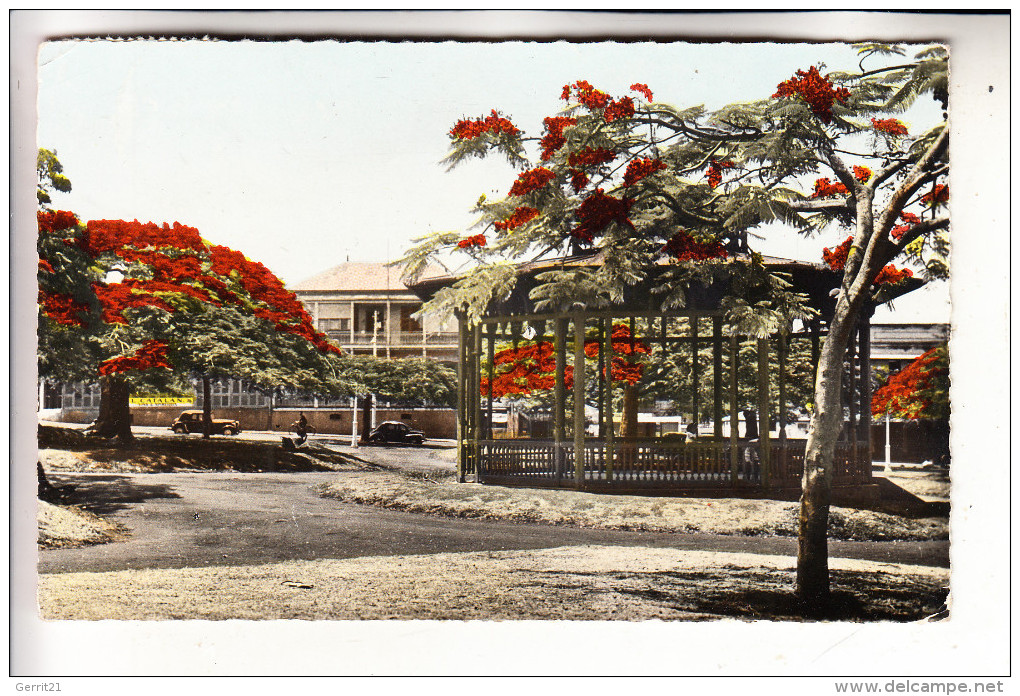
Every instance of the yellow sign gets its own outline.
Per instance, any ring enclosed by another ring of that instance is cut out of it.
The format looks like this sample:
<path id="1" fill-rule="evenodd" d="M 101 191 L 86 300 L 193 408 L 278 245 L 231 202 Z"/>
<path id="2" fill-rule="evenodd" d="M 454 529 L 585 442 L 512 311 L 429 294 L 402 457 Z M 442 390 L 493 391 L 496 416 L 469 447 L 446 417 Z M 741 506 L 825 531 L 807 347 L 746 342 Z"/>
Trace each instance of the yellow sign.
<path id="1" fill-rule="evenodd" d="M 190 405 L 194 403 L 194 398 L 185 396 L 162 395 L 162 396 L 129 397 L 130 405 Z"/>

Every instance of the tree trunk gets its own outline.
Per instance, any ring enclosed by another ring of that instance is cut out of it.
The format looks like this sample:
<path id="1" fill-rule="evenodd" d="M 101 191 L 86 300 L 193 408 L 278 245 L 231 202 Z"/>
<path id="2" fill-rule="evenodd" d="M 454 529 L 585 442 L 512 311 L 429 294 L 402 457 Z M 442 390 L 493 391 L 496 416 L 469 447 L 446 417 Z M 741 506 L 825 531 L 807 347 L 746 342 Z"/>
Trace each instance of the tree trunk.
<path id="1" fill-rule="evenodd" d="M 856 231 L 853 245 L 849 252 L 828 333 L 818 358 L 815 381 L 814 404 L 806 443 L 799 522 L 797 578 L 797 594 L 808 611 L 820 612 L 828 606 L 830 595 L 828 564 L 827 531 L 835 447 L 843 425 L 842 385 L 845 359 L 851 339 L 858 326 L 858 320 L 864 300 L 884 262 L 875 252 L 875 223 L 872 210 L 873 192 L 866 186 L 857 186 Z"/>
<path id="2" fill-rule="evenodd" d="M 827 542 L 827 530 L 831 493 L 832 469 L 836 444 L 843 424 L 843 409 L 841 396 L 844 361 L 852 327 L 856 325 L 857 303 L 849 303 L 840 298 L 819 358 L 815 384 L 815 405 L 812 413 L 806 445 L 799 518 L 799 535 L 797 577 L 797 594 L 809 610 L 820 611 L 827 606 L 830 594 Z"/>
<path id="3" fill-rule="evenodd" d="M 636 437 L 638 434 L 638 389 L 637 385 L 625 384 L 623 394 L 623 400 L 620 433 L 621 437 Z"/>
<path id="4" fill-rule="evenodd" d="M 755 440 L 760 439 L 760 434 L 758 424 L 758 411 L 754 409 L 747 409 L 740 411 L 744 418 L 744 439 Z"/>
<path id="5" fill-rule="evenodd" d="M 210 439 L 212 432 L 211 383 L 208 375 L 204 373 L 202 377 L 203 395 L 203 439 Z"/>
<path id="6" fill-rule="evenodd" d="M 374 394 L 368 394 L 362 399 L 363 409 L 362 411 L 361 438 L 363 442 L 367 442 L 372 429 L 371 416 L 374 400 Z"/>
<path id="7" fill-rule="evenodd" d="M 39 499 L 48 502 L 56 504 L 61 501 L 60 491 L 49 481 L 40 462 L 37 461 L 37 494 Z"/>
<path id="8" fill-rule="evenodd" d="M 621 438 L 632 438 L 638 436 L 638 386 L 625 383 L 623 391 L 623 399 L 620 430 Z M 619 446 L 617 455 L 620 463 L 628 466 L 633 464 L 637 456 L 637 448 L 635 443 L 629 443 L 624 439 Z"/>
<path id="9" fill-rule="evenodd" d="M 130 384 L 122 377 L 118 375 L 107 375 L 100 379 L 101 389 L 99 414 L 93 431 L 97 436 L 105 438 L 115 438 L 122 443 L 133 443 L 133 436 L 131 430 L 131 418 L 129 400 L 131 389 Z"/>

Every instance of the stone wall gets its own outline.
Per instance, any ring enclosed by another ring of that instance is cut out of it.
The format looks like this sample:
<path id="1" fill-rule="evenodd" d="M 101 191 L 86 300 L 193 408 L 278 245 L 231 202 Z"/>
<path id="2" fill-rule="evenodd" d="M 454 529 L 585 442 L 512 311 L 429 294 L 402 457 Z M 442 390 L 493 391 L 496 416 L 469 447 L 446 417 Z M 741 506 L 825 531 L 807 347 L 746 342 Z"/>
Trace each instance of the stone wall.
<path id="1" fill-rule="evenodd" d="M 215 408 L 212 412 L 214 418 L 238 420 L 243 431 L 267 431 L 288 432 L 292 423 L 296 421 L 302 412 L 318 434 L 351 435 L 351 409 L 311 409 L 281 408 L 273 410 L 270 424 L 270 412 L 268 408 L 259 409 L 235 407 L 231 408 Z M 403 409 L 378 408 L 376 412 L 375 423 L 389 420 L 402 421 L 424 432 L 428 439 L 452 439 L 456 437 L 456 412 L 452 409 L 407 408 Z M 168 427 L 182 411 L 190 409 L 178 406 L 137 406 L 131 408 L 133 426 Z M 64 410 L 59 417 L 60 421 L 72 423 L 89 423 L 99 414 L 95 411 L 75 410 Z M 358 415 L 358 431 L 360 435 L 363 413 L 359 406 Z"/>

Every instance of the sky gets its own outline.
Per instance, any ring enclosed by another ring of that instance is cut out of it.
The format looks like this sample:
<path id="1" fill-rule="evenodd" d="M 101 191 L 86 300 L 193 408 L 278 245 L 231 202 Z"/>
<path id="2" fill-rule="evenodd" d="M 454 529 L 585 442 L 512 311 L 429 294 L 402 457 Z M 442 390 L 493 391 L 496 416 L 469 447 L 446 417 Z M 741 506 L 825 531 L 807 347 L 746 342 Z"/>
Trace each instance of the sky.
<path id="1" fill-rule="evenodd" d="M 504 196 L 516 174 L 500 157 L 471 161 L 450 172 L 440 162 L 449 146 L 448 131 L 459 118 L 483 116 L 495 108 L 530 134 L 540 135 L 542 118 L 557 112 L 562 85 L 584 79 L 615 96 L 625 94 L 633 82 L 647 83 L 658 101 L 711 108 L 770 96 L 778 83 L 813 64 L 823 63 L 827 70 L 855 69 L 860 58 L 847 44 L 709 43 L 572 43 L 342 42 L 333 40 L 268 42 L 71 40 L 45 43 L 39 52 L 38 145 L 56 151 L 74 187 L 70 194 L 57 194 L 53 206 L 74 211 L 82 218 L 177 222 L 197 228 L 208 241 L 233 247 L 268 266 L 289 286 L 345 261 L 388 261 L 399 257 L 414 238 L 433 231 L 466 230 L 475 221 L 469 210 L 479 195 Z M 948 287 L 944 283 L 898 300 L 895 313 L 880 312 L 875 321 L 949 321 Z M 809 238 L 776 226 L 758 249 L 776 255 L 819 262 L 822 248 L 842 242 L 845 231 Z M 919 115 L 931 124 L 940 113 L 931 109 Z"/>

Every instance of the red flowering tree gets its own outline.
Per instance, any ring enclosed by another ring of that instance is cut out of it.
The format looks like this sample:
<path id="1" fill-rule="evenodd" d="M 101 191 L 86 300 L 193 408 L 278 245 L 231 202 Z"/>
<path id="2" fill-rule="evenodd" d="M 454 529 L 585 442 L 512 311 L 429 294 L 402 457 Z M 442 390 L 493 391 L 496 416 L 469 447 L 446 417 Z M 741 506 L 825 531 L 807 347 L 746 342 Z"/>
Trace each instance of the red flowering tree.
<path id="1" fill-rule="evenodd" d="M 782 225 L 799 233 L 829 233 L 837 240 L 851 234 L 840 269 L 836 308 L 818 365 L 801 500 L 798 593 L 808 603 L 823 604 L 828 600 L 827 530 L 833 456 L 842 421 L 841 376 L 847 348 L 862 309 L 881 298 L 880 274 L 898 257 L 927 278 L 945 278 L 949 220 L 945 208 L 948 170 L 946 115 L 922 126 L 897 120 L 918 98 L 934 97 L 946 110 L 948 52 L 941 46 L 925 47 L 906 59 L 906 47 L 873 43 L 858 45 L 860 71 L 826 74 L 819 66 L 791 66 L 792 77 L 776 85 L 764 85 L 754 98 L 710 112 L 701 107 L 680 108 L 654 99 L 651 87 L 637 82 L 621 93 L 609 94 L 582 80 L 563 87 L 564 110 L 542 120 L 540 133 L 529 137 L 505 115 L 463 120 L 453 126 L 447 163 L 454 167 L 471 157 L 498 153 L 523 170 L 545 169 L 542 187 L 523 187 L 501 200 L 480 199 L 475 208 L 486 245 L 470 247 L 477 263 L 457 284 L 438 293 L 425 311 L 463 310 L 466 321 L 476 321 L 492 298 L 504 296 L 515 282 L 514 263 L 546 254 L 601 252 L 602 266 L 543 274 L 531 295 L 540 308 L 564 311 L 563 303 L 598 307 L 619 299 L 627 286 L 649 280 L 649 268 L 668 260 L 671 268 L 653 279 L 666 307 L 683 306 L 687 284 L 717 280 L 731 289 L 723 305 L 736 332 L 762 336 L 785 330 L 793 318 L 810 316 L 802 297 L 764 269 L 761 257 L 747 245 L 749 229 L 772 234 Z M 412 277 L 435 254 L 448 254 L 462 238 L 453 232 L 422 237 L 402 261 Z"/>
<path id="2" fill-rule="evenodd" d="M 913 420 L 920 419 L 948 419 L 950 414 L 949 389 L 949 359 L 947 346 L 943 344 L 924 353 L 902 369 L 889 375 L 884 384 L 877 389 L 873 395 L 871 407 L 873 415 Z"/>
<path id="3" fill-rule="evenodd" d="M 318 333 L 298 300 L 269 269 L 228 248 L 207 244 L 193 227 L 102 219 L 81 225 L 73 214 L 61 211 L 39 211 L 39 310 L 41 375 L 74 380 L 99 378 L 103 390 L 96 428 L 97 435 L 130 440 L 129 396 L 133 386 L 182 387 L 182 377 L 201 378 L 205 388 L 206 423 L 210 422 L 209 380 L 236 377 L 269 388 L 281 386 L 322 393 L 348 392 L 336 348 Z"/>
<path id="4" fill-rule="evenodd" d="M 488 364 L 483 365 L 479 392 L 486 398 L 491 394 L 493 399 L 518 400 L 547 403 L 555 386 L 556 355 L 553 343 L 547 340 L 526 340 L 501 349 L 493 355 L 491 387 Z M 615 324 L 611 330 L 612 356 L 608 366 L 599 360 L 602 349 L 601 340 L 595 336 L 585 339 L 583 350 L 586 358 L 592 365 L 587 369 L 596 370 L 596 362 L 603 366 L 603 378 L 623 384 L 621 433 L 627 436 L 636 432 L 638 413 L 638 383 L 642 378 L 646 361 L 651 349 L 624 324 Z M 564 385 L 567 390 L 573 388 L 574 370 L 573 365 L 564 365 Z M 597 397 L 594 381 L 585 381 L 592 388 L 586 399 L 594 404 Z M 566 355 L 573 354 L 572 344 L 567 342 Z"/>
<path id="5" fill-rule="evenodd" d="M 496 352 L 493 358 L 492 396 L 496 399 L 526 397 L 551 390 L 555 385 L 555 348 L 549 340 L 524 341 Z M 638 356 L 650 353 L 649 346 L 633 335 L 626 325 L 618 324 L 613 326 L 611 337 L 613 352 L 609 373 L 612 380 L 634 385 L 642 377 L 642 363 Z M 594 337 L 585 341 L 583 348 L 586 358 L 593 360 L 598 358 L 601 352 L 601 341 Z M 565 382 L 567 390 L 573 387 L 573 366 L 567 365 L 565 369 Z M 489 395 L 489 378 L 483 375 L 480 381 L 480 390 L 483 395 Z M 568 342 L 567 354 L 573 351 Z"/>

